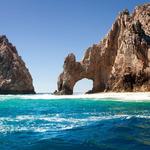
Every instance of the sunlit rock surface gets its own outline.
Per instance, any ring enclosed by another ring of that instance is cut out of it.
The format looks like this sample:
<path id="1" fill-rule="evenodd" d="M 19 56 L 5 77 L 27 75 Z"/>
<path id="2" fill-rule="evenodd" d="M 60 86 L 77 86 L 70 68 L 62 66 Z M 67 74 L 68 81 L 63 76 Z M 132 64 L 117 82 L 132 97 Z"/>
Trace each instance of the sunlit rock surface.
<path id="1" fill-rule="evenodd" d="M 34 88 L 32 82 L 32 78 L 28 70 L 25 65 L 24 61 L 22 59 L 18 54 L 16 49 L 8 40 L 6 36 L 2 35 L 1 37 L 0 35 L 0 94 L 28 94 L 35 93 L 34 90 Z"/>
<path id="2" fill-rule="evenodd" d="M 114 91 L 118 92 L 129 91 L 150 91 L 150 4 L 146 4 L 136 7 L 133 13 L 129 14 L 128 10 L 122 11 L 118 16 L 112 27 L 106 36 L 101 42 L 90 47 L 85 52 L 83 60 L 77 62 L 74 54 L 69 54 L 66 58 L 64 62 L 63 71 L 60 75 L 58 79 L 58 88 L 55 94 L 73 94 L 73 90 L 75 83 L 84 78 L 89 79 L 93 81 L 93 88 L 87 93 L 92 93 L 108 91 Z"/>

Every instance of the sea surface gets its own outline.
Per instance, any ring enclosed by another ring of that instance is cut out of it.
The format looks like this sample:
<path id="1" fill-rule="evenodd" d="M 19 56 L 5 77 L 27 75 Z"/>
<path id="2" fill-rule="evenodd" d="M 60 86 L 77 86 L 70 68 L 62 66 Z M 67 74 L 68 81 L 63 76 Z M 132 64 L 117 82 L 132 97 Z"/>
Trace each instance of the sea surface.
<path id="1" fill-rule="evenodd" d="M 127 101 L 121 100 L 117 101 L 115 98 L 95 99 L 77 98 L 79 99 L 67 98 L 69 99 L 53 98 L 42 98 L 42 96 L 26 95 L 19 95 L 13 96 L 10 95 L 6 96 L 0 96 L 0 150 L 150 150 L 150 101 Z"/>

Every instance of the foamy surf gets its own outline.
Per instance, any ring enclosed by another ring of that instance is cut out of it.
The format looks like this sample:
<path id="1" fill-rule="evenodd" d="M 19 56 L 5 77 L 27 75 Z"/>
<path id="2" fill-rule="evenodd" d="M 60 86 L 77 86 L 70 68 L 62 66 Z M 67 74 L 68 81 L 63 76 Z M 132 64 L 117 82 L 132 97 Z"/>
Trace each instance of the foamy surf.
<path id="1" fill-rule="evenodd" d="M 31 99 L 35 100 L 39 99 L 44 100 L 48 100 L 69 99 L 79 99 L 86 100 L 84 99 L 97 100 L 104 100 L 120 101 L 124 101 L 133 102 L 131 101 L 137 102 L 150 101 L 150 92 L 131 92 L 127 93 L 104 93 L 88 94 L 72 95 L 58 95 L 46 94 L 42 94 L 26 95 L 0 95 L 0 101 L 12 99 L 17 99 L 15 98 L 22 99 L 27 99 L 31 100 Z"/>
<path id="2" fill-rule="evenodd" d="M 22 115 L 14 117 L 0 117 L 0 133 L 23 132 L 23 131 L 32 132 L 50 132 L 67 130 L 76 128 L 80 127 L 96 125 L 94 124 L 97 122 L 108 120 L 122 119 L 120 120 L 122 120 L 134 118 L 145 119 L 150 119 L 150 116 L 148 115 L 131 115 L 121 114 L 123 115 L 118 115 L 100 116 L 90 116 L 86 118 L 80 118 L 66 117 L 68 118 L 61 117 L 58 115 L 53 116 L 39 115 Z M 37 122 L 41 122 L 40 124 L 36 124 Z"/>

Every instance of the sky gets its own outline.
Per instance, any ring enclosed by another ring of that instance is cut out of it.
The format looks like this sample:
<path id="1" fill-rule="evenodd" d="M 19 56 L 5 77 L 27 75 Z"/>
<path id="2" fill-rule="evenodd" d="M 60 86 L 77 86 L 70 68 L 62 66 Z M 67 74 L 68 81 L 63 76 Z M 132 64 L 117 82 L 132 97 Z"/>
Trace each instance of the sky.
<path id="1" fill-rule="evenodd" d="M 57 87 L 57 79 L 60 73 L 62 72 L 64 59 L 68 54 L 73 52 L 76 56 L 77 60 L 80 61 L 83 57 L 85 50 L 91 45 L 98 42 L 107 34 L 119 12 L 127 8 L 131 13 L 136 6 L 150 1 L 148 0 L 0 0 L 0 35 L 6 35 L 11 43 L 16 46 L 18 52 L 22 57 L 33 78 L 33 82 L 36 92 L 53 92 Z M 83 80 L 78 82 L 75 86 L 75 92 L 83 92 L 92 88 L 92 81 Z"/>

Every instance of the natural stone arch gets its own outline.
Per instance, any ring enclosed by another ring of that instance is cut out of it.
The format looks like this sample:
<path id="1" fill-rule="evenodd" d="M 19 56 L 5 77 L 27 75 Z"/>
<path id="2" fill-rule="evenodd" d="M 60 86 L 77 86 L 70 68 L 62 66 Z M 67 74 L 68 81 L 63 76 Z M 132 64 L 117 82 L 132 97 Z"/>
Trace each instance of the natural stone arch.
<path id="1" fill-rule="evenodd" d="M 85 65 L 81 62 L 77 62 L 74 54 L 69 54 L 66 58 L 64 62 L 64 67 L 63 65 L 64 70 L 60 75 L 58 79 L 57 85 L 58 89 L 58 91 L 53 92 L 56 94 L 60 94 L 60 95 L 64 94 L 68 95 L 73 94 L 73 89 L 76 83 L 77 82 L 85 78 L 89 79 L 93 81 L 93 86 L 90 92 L 88 93 L 92 93 L 104 91 L 105 87 L 104 84 L 107 79 L 107 75 L 106 74 L 107 70 L 103 68 L 100 70 L 101 74 L 95 74 L 95 70 L 97 72 L 95 69 L 94 64 Z M 85 53 L 86 57 L 88 57 L 88 52 Z M 87 61 L 86 58 L 82 61 Z M 94 58 L 89 58 L 92 59 Z"/>
<path id="2" fill-rule="evenodd" d="M 129 92 L 136 91 L 150 91 L 150 64 L 149 66 L 150 60 L 149 54 L 150 48 L 150 40 L 149 21 L 147 16 L 147 12 L 149 12 L 149 8 L 150 4 L 148 4 L 137 7 L 131 16 L 127 10 L 120 13 L 113 25 L 110 31 L 101 42 L 93 45 L 87 49 L 82 60 L 77 62 L 74 54 L 69 54 L 66 58 L 64 62 L 63 72 L 60 75 L 58 79 L 58 88 L 55 94 L 73 94 L 73 88 L 76 83 L 80 80 L 84 78 L 88 78 L 93 80 L 93 84 L 92 93 L 100 92 L 113 91 L 118 92 L 131 91 Z"/>
<path id="3" fill-rule="evenodd" d="M 86 78 L 84 78 L 76 82 L 73 88 L 73 94 L 80 93 L 90 93 L 92 91 L 93 85 L 93 80 Z"/>

